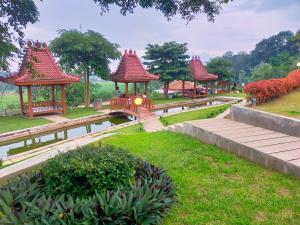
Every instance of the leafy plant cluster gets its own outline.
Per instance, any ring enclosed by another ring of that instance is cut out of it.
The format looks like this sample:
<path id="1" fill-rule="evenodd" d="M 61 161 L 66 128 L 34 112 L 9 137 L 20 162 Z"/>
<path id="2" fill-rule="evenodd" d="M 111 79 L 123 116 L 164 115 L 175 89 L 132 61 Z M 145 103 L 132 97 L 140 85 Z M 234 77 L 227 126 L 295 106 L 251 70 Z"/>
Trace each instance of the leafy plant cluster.
<path id="1" fill-rule="evenodd" d="M 111 146 L 105 146 L 101 148 L 88 146 L 90 147 L 83 147 L 75 151 L 70 151 L 64 154 L 59 155 L 53 159 L 49 160 L 42 170 L 45 178 L 45 192 L 49 195 L 57 195 L 67 193 L 73 196 L 84 197 L 93 195 L 95 191 L 100 192 L 107 190 L 116 190 L 119 188 L 128 187 L 134 175 L 134 164 L 135 160 L 133 156 L 125 151 L 120 149 L 117 149 Z"/>
<path id="2" fill-rule="evenodd" d="M 114 190 L 107 189 L 99 192 L 96 189 L 94 194 L 84 197 L 76 197 L 77 191 L 74 196 L 66 190 L 61 185 L 59 190 L 55 187 L 57 194 L 50 194 L 49 189 L 49 177 L 50 169 L 54 170 L 51 178 L 55 183 L 59 177 L 58 169 L 52 166 L 57 166 L 61 169 L 66 168 L 61 163 L 53 162 L 61 160 L 62 155 L 45 165 L 49 172 L 45 173 L 45 167 L 41 171 L 21 176 L 0 188 L 0 224 L 49 224 L 53 225 L 64 224 L 150 224 L 158 224 L 169 210 L 175 204 L 175 192 L 171 178 L 167 175 L 165 171 L 143 160 L 136 159 L 134 165 L 134 175 L 127 188 L 121 187 Z M 74 160 L 68 153 L 66 156 L 77 172 L 82 172 L 82 164 L 91 160 L 98 164 L 98 159 L 90 159 L 96 155 L 89 153 L 86 157 L 82 155 L 83 151 L 92 151 L 94 150 L 82 149 L 74 150 Z M 116 157 L 113 163 L 123 163 L 129 158 L 129 162 L 133 158 L 123 151 L 117 152 L 118 150 L 111 147 L 104 147 L 95 151 L 99 152 L 105 150 L 104 157 L 114 158 L 107 154 L 109 150 L 113 151 L 112 155 Z M 65 182 L 67 177 L 77 175 L 76 172 L 71 173 L 67 167 L 67 172 L 61 178 L 61 183 Z M 85 181 L 78 179 L 72 184 L 78 187 L 83 186 L 89 189 Z M 93 167 L 88 175 L 93 176 L 95 171 L 99 174 L 101 170 L 96 170 Z M 81 162 L 78 160 L 83 156 Z M 115 170 L 110 170 L 111 174 Z M 117 173 L 122 172 L 117 169 Z M 78 170 L 75 164 L 80 168 Z M 93 165 L 89 162 L 86 164 Z M 110 164 L 109 166 L 116 167 Z M 89 170 L 89 167 L 84 168 Z"/>
<path id="3" fill-rule="evenodd" d="M 248 83 L 245 87 L 245 92 L 248 96 L 248 99 L 256 98 L 257 103 L 262 103 L 267 101 L 273 98 L 281 96 L 295 89 L 300 87 L 300 72 L 297 70 L 293 70 L 295 71 L 290 72 L 286 78 L 282 78 L 266 80 L 263 80 L 255 82 Z"/>

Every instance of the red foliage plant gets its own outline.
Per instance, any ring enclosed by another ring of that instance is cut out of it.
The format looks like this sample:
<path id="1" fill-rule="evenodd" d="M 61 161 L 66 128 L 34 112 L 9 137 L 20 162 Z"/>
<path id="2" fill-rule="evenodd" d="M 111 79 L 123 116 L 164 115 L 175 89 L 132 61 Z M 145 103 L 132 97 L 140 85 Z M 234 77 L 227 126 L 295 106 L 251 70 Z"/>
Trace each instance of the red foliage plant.
<path id="1" fill-rule="evenodd" d="M 253 82 L 246 84 L 244 89 L 246 94 L 251 98 L 255 97 L 257 101 L 257 103 L 262 103 L 274 98 L 284 95 L 293 90 L 299 87 L 300 87 L 300 72 L 299 70 L 295 70 L 291 72 L 290 72 L 287 77 L 283 78 L 274 79 L 257 81 L 258 82 Z"/>

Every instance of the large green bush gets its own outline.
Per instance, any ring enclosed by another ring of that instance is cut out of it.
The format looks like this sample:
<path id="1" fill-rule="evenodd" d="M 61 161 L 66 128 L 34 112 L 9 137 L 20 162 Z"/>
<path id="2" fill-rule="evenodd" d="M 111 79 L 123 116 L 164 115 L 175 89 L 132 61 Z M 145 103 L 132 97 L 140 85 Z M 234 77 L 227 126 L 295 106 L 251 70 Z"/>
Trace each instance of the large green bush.
<path id="1" fill-rule="evenodd" d="M 135 166 L 135 178 L 128 190 L 120 189 L 113 191 L 104 191 L 85 198 L 76 198 L 70 195 L 48 195 L 43 192 L 46 185 L 45 177 L 42 172 L 34 173 L 27 176 L 25 175 L 18 178 L 0 189 L 0 224 L 14 225 L 29 224 L 49 224 L 53 225 L 68 224 L 100 224 L 104 225 L 113 224 L 123 224 L 127 225 L 136 224 L 150 225 L 159 223 L 175 202 L 175 193 L 171 178 L 167 175 L 165 171 L 142 160 L 137 160 Z"/>
<path id="2" fill-rule="evenodd" d="M 134 175 L 134 157 L 130 154 L 123 150 L 114 148 L 113 146 L 105 146 L 101 148 L 89 146 L 89 147 L 78 148 L 77 150 L 58 155 L 58 156 L 48 161 L 41 171 L 45 177 L 46 186 L 45 190 L 48 195 L 54 195 L 66 193 L 75 196 L 90 196 L 96 192 L 101 192 L 107 190 L 111 191 L 116 189 L 129 187 L 130 181 Z"/>

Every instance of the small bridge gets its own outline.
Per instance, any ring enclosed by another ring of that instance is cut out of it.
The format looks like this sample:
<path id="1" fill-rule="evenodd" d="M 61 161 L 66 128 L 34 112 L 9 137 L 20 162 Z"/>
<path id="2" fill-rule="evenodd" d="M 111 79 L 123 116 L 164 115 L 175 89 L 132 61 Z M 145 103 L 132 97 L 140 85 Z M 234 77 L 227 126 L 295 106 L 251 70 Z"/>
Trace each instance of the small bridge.
<path id="1" fill-rule="evenodd" d="M 136 105 L 135 102 L 136 97 L 131 97 L 127 98 L 114 98 L 110 100 L 110 111 L 116 110 L 117 111 L 122 111 L 133 116 L 144 118 L 153 117 L 154 113 L 153 112 L 155 108 L 154 104 L 152 100 L 148 98 L 142 98 L 142 104 L 139 106 Z"/>

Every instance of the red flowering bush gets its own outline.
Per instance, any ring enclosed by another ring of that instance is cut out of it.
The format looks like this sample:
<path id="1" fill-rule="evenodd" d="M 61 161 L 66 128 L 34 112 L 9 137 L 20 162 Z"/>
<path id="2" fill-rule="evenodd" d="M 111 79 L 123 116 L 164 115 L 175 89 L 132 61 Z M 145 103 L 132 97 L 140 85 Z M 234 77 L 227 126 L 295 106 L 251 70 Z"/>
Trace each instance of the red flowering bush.
<path id="1" fill-rule="evenodd" d="M 290 72 L 286 78 L 282 78 L 266 80 L 263 80 L 255 82 L 248 83 L 245 87 L 245 92 L 248 96 L 248 98 L 252 98 L 255 97 L 257 101 L 257 103 L 262 103 L 274 98 L 284 95 L 293 90 L 299 87 L 300 87 L 300 72 L 297 70 L 293 70 L 295 71 Z"/>

